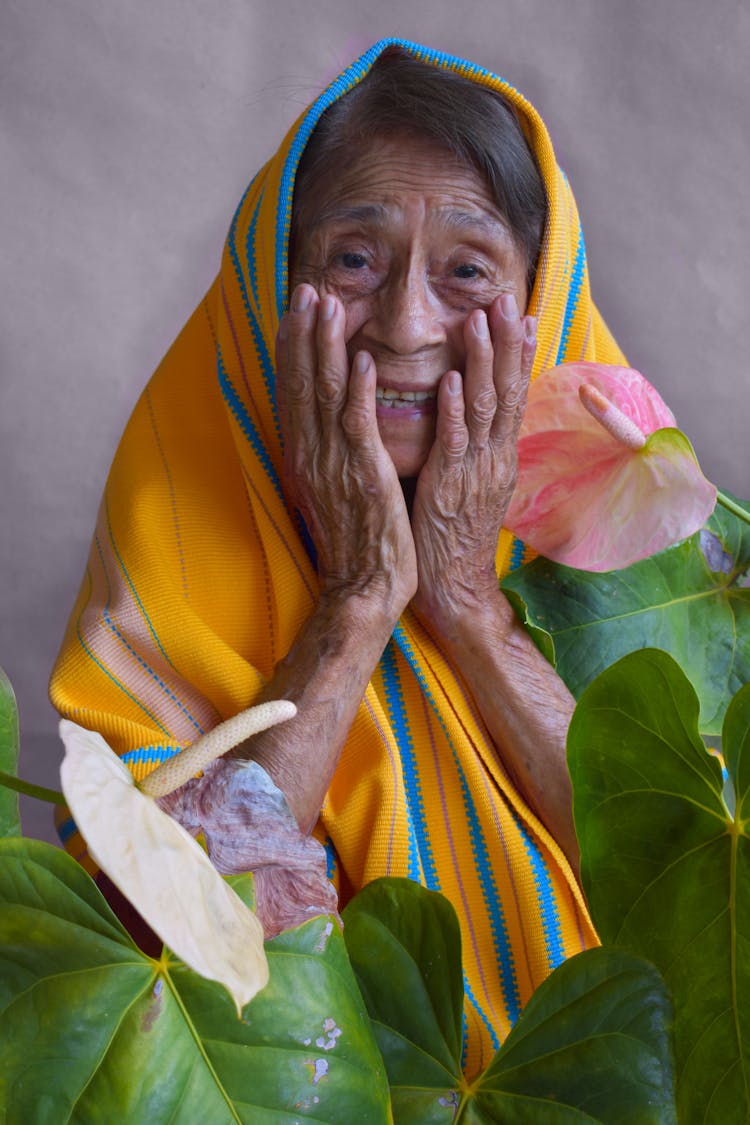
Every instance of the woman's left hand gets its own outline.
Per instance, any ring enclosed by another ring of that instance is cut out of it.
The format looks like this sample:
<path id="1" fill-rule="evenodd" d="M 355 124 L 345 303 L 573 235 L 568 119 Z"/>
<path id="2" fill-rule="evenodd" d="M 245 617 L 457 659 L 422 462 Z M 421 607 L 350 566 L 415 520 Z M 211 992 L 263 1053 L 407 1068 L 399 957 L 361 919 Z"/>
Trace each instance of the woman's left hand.
<path id="1" fill-rule="evenodd" d="M 438 393 L 438 416 L 435 442 L 417 481 L 412 517 L 418 569 L 418 589 L 411 604 L 430 629 L 449 640 L 475 610 L 487 610 L 498 594 L 495 560 L 498 535 L 516 480 L 518 437 L 536 345 L 534 317 L 520 317 L 514 295 L 506 293 L 494 301 L 487 312 L 475 310 L 467 318 L 464 328 L 466 366 L 463 382 L 458 372 L 450 371 L 443 376 Z"/>

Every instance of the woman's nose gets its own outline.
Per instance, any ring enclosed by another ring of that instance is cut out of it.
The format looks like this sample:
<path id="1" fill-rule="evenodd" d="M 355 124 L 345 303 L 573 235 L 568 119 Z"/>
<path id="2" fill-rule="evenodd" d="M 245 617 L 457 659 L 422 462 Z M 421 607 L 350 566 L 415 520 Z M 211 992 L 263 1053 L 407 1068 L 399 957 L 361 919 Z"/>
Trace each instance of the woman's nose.
<path id="1" fill-rule="evenodd" d="M 443 343 L 446 339 L 441 306 L 430 286 L 428 278 L 423 271 L 410 270 L 404 274 L 391 278 L 381 290 L 376 327 L 378 341 L 394 354 L 408 355 Z"/>

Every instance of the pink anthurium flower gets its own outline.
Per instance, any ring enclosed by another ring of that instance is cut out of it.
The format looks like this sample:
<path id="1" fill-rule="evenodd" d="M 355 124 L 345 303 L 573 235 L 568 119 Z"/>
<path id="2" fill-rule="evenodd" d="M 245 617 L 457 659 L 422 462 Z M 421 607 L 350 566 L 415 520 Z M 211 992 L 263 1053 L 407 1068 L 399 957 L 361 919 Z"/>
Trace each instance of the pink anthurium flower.
<path id="1" fill-rule="evenodd" d="M 703 525 L 716 504 L 716 488 L 704 478 L 689 440 L 675 427 L 675 417 L 641 373 L 628 368 L 586 362 L 563 365 L 540 375 L 532 385 L 518 443 L 518 482 L 504 524 L 544 557 L 579 569 L 603 571 L 625 567 L 689 536 Z"/>

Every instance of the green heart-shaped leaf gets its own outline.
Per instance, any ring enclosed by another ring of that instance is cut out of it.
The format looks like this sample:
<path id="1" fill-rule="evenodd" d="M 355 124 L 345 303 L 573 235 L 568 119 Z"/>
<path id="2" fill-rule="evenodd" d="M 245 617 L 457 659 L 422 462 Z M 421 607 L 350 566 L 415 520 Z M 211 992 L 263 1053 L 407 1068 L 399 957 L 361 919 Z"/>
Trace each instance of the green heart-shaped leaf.
<path id="1" fill-rule="evenodd" d="M 675 1053 L 680 1121 L 722 1124 L 750 1119 L 750 849 L 746 822 L 750 787 L 750 683 L 736 695 L 727 711 L 723 735 L 724 754 L 737 808 L 733 816 L 723 796 L 724 784 L 719 762 L 706 751 L 698 733 L 698 698 L 681 670 L 667 653 L 649 649 L 623 658 L 587 688 L 577 706 L 568 735 L 568 759 L 573 780 L 575 821 L 582 852 L 582 879 L 594 921 L 602 939 L 649 958 L 661 969 L 675 1006 Z"/>
<path id="2" fill-rule="evenodd" d="M 396 1125 L 485 1125 L 502 1122 L 547 1124 L 595 1122 L 670 1123 L 675 1119 L 669 1034 L 670 1004 L 657 970 L 633 955 L 616 950 L 595 949 L 566 961 L 537 991 L 485 1073 L 470 1083 L 462 1074 L 460 1058 L 462 989 L 459 927 L 452 907 L 443 897 L 402 879 L 381 879 L 363 889 L 344 911 L 346 944 L 387 1066 Z"/>
<path id="3" fill-rule="evenodd" d="M 140 952 L 113 916 L 91 879 L 69 856 L 43 843 L 18 838 L 0 841 L 0 1101 L 9 1123 L 112 1121 L 124 1125 L 163 1121 L 192 1124 L 325 1122 L 382 1125 L 391 1119 L 383 1067 L 337 925 L 329 918 L 319 917 L 267 944 L 271 982 L 238 1016 L 224 988 L 197 975 L 166 952 L 158 962 Z"/>
<path id="4" fill-rule="evenodd" d="M 502 586 L 522 600 L 529 624 L 548 633 L 553 641 L 555 666 L 575 697 L 601 672 L 625 654 L 647 647 L 657 647 L 669 652 L 683 668 L 699 694 L 701 711 L 700 730 L 707 735 L 719 735 L 726 708 L 733 694 L 750 679 L 750 526 L 718 506 L 704 530 L 682 543 L 624 569 L 600 574 L 571 569 L 540 558 L 505 577 Z"/>

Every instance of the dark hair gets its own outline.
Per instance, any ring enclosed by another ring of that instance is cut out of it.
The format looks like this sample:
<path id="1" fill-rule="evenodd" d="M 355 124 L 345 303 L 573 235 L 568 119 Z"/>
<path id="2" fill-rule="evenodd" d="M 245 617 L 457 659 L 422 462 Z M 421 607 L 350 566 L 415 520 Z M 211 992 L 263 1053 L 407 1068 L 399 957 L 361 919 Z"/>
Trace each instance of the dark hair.
<path id="1" fill-rule="evenodd" d="M 296 177 L 290 254 L 293 258 L 296 236 L 305 217 L 305 203 L 343 160 L 347 161 L 370 144 L 373 138 L 400 132 L 413 133 L 431 140 L 476 169 L 483 178 L 526 261 L 529 292 L 533 283 L 547 212 L 547 198 L 541 174 L 521 128 L 515 109 L 501 94 L 449 70 L 427 65 L 398 49 L 388 49 L 359 84 L 325 111 L 305 148 Z"/>

